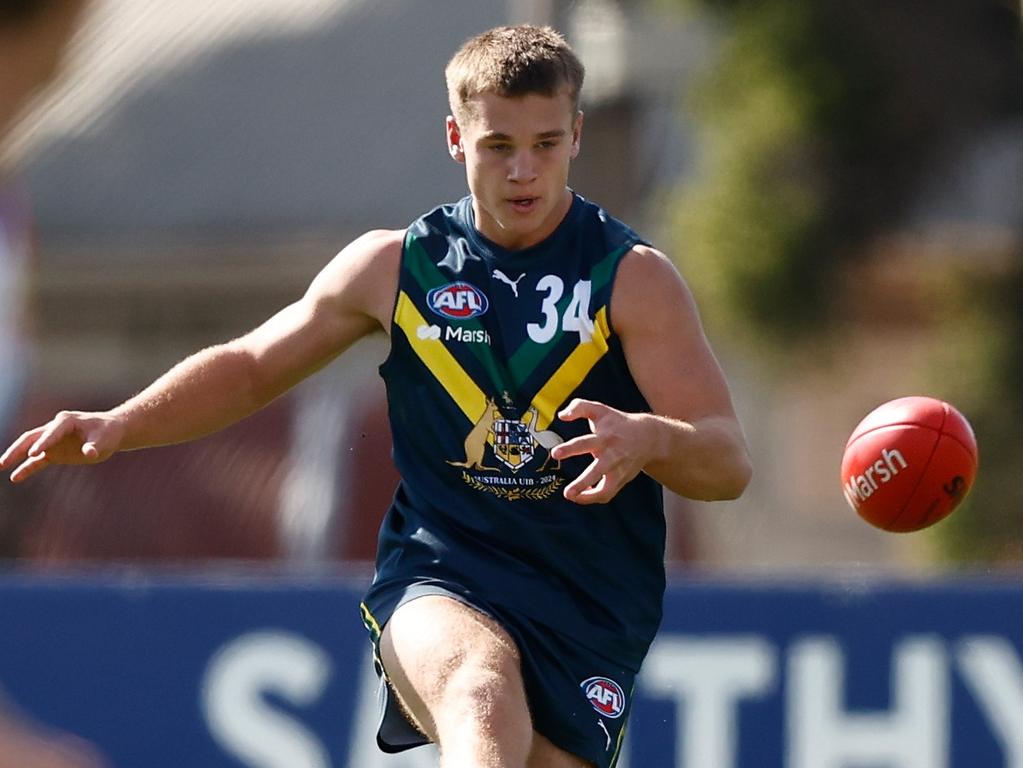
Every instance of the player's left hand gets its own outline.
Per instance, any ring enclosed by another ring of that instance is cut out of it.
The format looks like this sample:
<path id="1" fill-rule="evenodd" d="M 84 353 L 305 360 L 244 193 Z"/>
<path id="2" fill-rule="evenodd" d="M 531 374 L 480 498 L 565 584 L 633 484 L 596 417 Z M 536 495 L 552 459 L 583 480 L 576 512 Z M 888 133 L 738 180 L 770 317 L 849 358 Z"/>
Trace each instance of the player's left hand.
<path id="1" fill-rule="evenodd" d="M 564 497 L 579 504 L 607 503 L 630 481 L 640 473 L 647 462 L 650 437 L 647 422 L 649 414 L 624 412 L 598 402 L 578 398 L 571 401 L 557 416 L 564 421 L 587 419 L 592 433 L 568 440 L 552 448 L 551 455 L 556 460 L 587 454 L 593 455 L 593 460 L 586 470 L 564 488 Z"/>

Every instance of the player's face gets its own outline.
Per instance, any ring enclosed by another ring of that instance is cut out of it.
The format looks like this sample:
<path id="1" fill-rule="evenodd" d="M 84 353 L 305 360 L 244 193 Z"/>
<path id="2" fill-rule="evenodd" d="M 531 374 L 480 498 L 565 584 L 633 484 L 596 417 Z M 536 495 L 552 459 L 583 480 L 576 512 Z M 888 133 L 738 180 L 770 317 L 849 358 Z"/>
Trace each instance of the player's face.
<path id="1" fill-rule="evenodd" d="M 582 113 L 574 113 L 569 95 L 564 92 L 552 97 L 534 94 L 512 98 L 486 93 L 475 98 L 470 105 L 472 118 L 462 126 L 449 116 L 447 123 L 449 150 L 454 159 L 465 164 L 469 189 L 472 194 L 477 227 L 484 236 L 508 249 L 520 249 L 536 244 L 552 233 L 568 211 L 572 197 L 567 185 L 570 162 L 578 154 L 582 120 Z"/>

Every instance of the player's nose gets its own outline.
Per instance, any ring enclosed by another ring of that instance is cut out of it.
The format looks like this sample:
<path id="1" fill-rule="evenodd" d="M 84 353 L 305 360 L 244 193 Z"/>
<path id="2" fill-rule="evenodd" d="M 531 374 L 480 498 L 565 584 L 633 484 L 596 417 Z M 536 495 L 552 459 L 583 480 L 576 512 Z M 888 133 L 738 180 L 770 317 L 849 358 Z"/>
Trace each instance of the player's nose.
<path id="1" fill-rule="evenodd" d="M 508 179 L 517 182 L 527 182 L 536 178 L 536 166 L 534 159 L 529 151 L 523 150 L 513 154 L 509 160 L 508 173 Z"/>

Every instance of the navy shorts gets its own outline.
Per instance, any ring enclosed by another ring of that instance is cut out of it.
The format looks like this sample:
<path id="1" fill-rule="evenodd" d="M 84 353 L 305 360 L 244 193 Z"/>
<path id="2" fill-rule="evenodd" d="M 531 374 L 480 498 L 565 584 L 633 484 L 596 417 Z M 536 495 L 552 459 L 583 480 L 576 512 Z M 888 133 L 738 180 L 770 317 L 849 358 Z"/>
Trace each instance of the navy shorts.
<path id="1" fill-rule="evenodd" d="M 385 752 L 398 752 L 428 743 L 428 739 L 409 722 L 383 676 L 378 647 L 380 633 L 389 618 L 400 605 L 425 595 L 443 595 L 460 601 L 496 620 L 516 642 L 521 658 L 523 680 L 534 729 L 561 749 L 591 762 L 599 768 L 612 768 L 617 762 L 631 705 L 632 690 L 637 671 L 605 658 L 577 642 L 523 616 L 506 610 L 468 594 L 456 585 L 431 580 L 399 587 L 378 603 L 374 614 L 364 603 L 362 607 L 364 621 L 373 641 L 377 671 L 381 676 L 381 715 L 377 738 L 378 747 Z"/>

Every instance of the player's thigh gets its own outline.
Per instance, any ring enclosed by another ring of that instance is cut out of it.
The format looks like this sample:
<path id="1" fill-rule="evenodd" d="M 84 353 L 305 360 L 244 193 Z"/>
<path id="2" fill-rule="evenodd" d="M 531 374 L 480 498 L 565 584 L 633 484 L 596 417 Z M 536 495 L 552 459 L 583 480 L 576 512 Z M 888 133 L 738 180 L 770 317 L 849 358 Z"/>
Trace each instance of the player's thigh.
<path id="1" fill-rule="evenodd" d="M 532 746 L 526 768 L 593 768 L 593 764 L 577 756 L 566 752 L 557 747 L 538 732 L 534 732 Z"/>
<path id="2" fill-rule="evenodd" d="M 379 644 L 381 661 L 392 688 L 415 722 L 431 739 L 437 740 L 436 723 L 446 712 L 469 697 L 487 695 L 487 691 L 500 698 L 503 715 L 528 719 L 529 715 L 522 681 L 518 649 L 508 633 L 493 619 L 453 598 L 436 595 L 427 595 L 408 602 L 398 608 L 384 627 Z"/>

